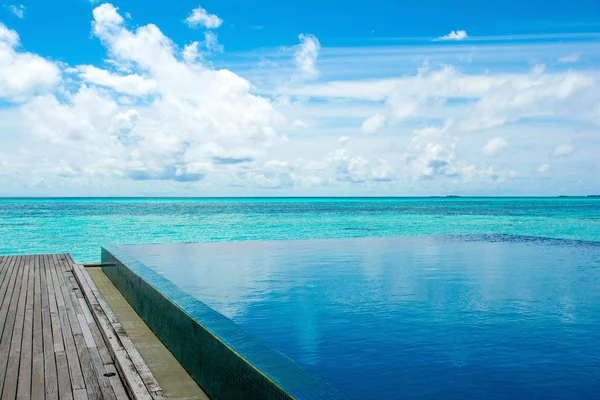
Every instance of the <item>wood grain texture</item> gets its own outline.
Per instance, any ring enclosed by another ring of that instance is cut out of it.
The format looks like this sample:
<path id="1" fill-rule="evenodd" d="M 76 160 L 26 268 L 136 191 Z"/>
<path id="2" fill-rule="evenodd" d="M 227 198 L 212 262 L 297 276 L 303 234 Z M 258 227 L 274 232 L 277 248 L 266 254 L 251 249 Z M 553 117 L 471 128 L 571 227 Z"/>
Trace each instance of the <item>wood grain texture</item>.
<path id="1" fill-rule="evenodd" d="M 0 398 L 5 399 L 46 399 L 50 400 L 97 399 L 117 400 L 130 398 L 120 373 L 121 366 L 117 365 L 80 285 L 74 274 L 75 263 L 68 254 L 49 255 L 0 256 Z M 138 374 L 138 380 L 143 383 L 142 379 Z"/>

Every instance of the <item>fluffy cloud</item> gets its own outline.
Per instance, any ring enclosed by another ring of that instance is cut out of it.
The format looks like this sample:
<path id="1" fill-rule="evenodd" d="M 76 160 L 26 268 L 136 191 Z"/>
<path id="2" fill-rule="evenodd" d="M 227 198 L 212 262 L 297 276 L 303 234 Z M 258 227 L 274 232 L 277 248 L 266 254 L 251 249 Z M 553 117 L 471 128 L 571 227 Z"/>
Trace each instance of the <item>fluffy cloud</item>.
<path id="1" fill-rule="evenodd" d="M 206 32 L 205 33 L 205 38 L 204 45 L 209 51 L 222 52 L 223 52 L 223 46 L 218 43 L 217 34 L 213 33 L 215 32 L 208 31 Z"/>
<path id="2" fill-rule="evenodd" d="M 563 157 L 567 156 L 571 154 L 575 151 L 575 149 L 572 145 L 565 143 L 561 143 L 563 144 L 560 144 L 552 151 L 550 155 L 553 157 Z"/>
<path id="3" fill-rule="evenodd" d="M 416 74 L 393 79 L 372 80 L 366 81 L 330 82 L 317 84 L 291 86 L 280 88 L 278 94 L 292 96 L 313 97 L 323 99 L 346 99 L 372 101 L 385 101 L 388 124 L 425 118 L 444 119 L 451 117 L 456 121 L 456 129 L 464 131 L 479 131 L 526 119 L 541 118 L 560 118 L 591 122 L 599 121 L 596 107 L 600 107 L 600 93 L 597 76 L 592 73 L 572 71 L 549 73 L 537 68 L 529 74 L 465 74 L 449 64 L 435 69 L 425 64 Z"/>
<path id="4" fill-rule="evenodd" d="M 127 29 L 117 9 L 108 3 L 94 9 L 93 32 L 106 47 L 114 65 L 123 67 L 110 71 L 90 66 L 80 66 L 75 69 L 84 84 L 59 96 L 50 93 L 37 97 L 23 106 L 23 112 L 31 132 L 39 138 L 67 150 L 76 150 L 86 157 L 75 157 L 70 160 L 70 167 L 81 174 L 94 175 L 100 173 L 137 181 L 152 180 L 168 180 L 178 182 L 193 182 L 201 180 L 214 167 L 231 168 L 250 162 L 267 147 L 281 143 L 284 138 L 276 130 L 285 121 L 268 99 L 250 94 L 250 83 L 228 70 L 213 70 L 196 61 L 193 55 L 198 46 L 186 47 L 181 55 L 174 44 L 153 24 L 142 26 L 133 31 Z M 131 96 L 136 107 L 132 107 L 120 100 L 119 92 Z"/>
<path id="5" fill-rule="evenodd" d="M 342 148 L 331 152 L 326 159 L 334 166 L 337 180 L 355 183 L 374 182 L 389 182 L 396 179 L 396 175 L 393 166 L 389 163 L 380 159 L 375 162 L 371 162 L 361 156 L 350 155 L 347 148 Z"/>
<path id="6" fill-rule="evenodd" d="M 372 134 L 376 133 L 382 129 L 385 125 L 386 119 L 385 115 L 378 113 L 365 120 L 361 127 L 361 132 L 365 134 Z"/>
<path id="7" fill-rule="evenodd" d="M 598 182 L 595 176 L 597 127 L 600 123 L 600 74 L 593 68 L 567 70 L 556 63 L 533 64 L 533 60 L 557 60 L 559 56 L 587 49 L 552 49 L 545 57 L 526 56 L 520 72 L 511 54 L 491 43 L 498 56 L 478 55 L 479 44 L 473 43 L 474 64 L 460 64 L 455 50 L 444 43 L 426 45 L 432 63 L 415 64 L 416 55 L 397 48 L 333 48 L 321 54 L 319 40 L 311 35 L 300 35 L 300 44 L 284 51 L 278 50 L 258 67 L 240 67 L 245 61 L 235 62 L 236 73 L 215 67 L 206 59 L 223 49 L 213 30 L 204 30 L 202 39 L 189 43 L 175 43 L 155 25 L 132 26 L 124 13 L 108 3 L 94 8 L 91 40 L 99 41 L 106 50 L 105 63 L 92 65 L 68 65 L 49 61 L 20 49 L 18 33 L 0 25 L 0 97 L 13 104 L 0 109 L 0 192 L 11 194 L 30 193 L 23 187 L 76 193 L 113 194 L 186 193 L 198 195 L 260 195 L 266 189 L 280 189 L 282 194 L 354 194 L 427 195 L 459 192 L 476 194 L 527 193 L 542 187 L 548 195 L 555 188 L 581 179 L 590 187 Z M 575 151 L 568 143 L 580 143 L 575 157 L 563 158 L 550 172 L 549 157 L 564 157 Z M 394 67 L 381 74 L 378 55 L 395 59 Z M 31 59 L 55 74 L 26 72 Z M 319 76 L 316 59 L 323 76 L 336 76 L 337 81 L 309 81 Z M 516 150 L 504 157 L 497 157 L 509 144 Z M 544 143 L 563 144 L 551 151 Z M 8 75 L 4 66 L 18 64 Z M 393 73 L 417 70 L 397 77 Z M 512 64 L 502 72 L 508 58 Z"/>
<path id="8" fill-rule="evenodd" d="M 8 100 L 17 102 L 22 101 L 34 94 L 41 92 L 50 88 L 57 84 L 60 78 L 60 69 L 53 63 L 37 55 L 31 53 L 18 51 L 19 43 L 19 36 L 14 30 L 10 30 L 0 22 L 0 99 L 4 98 Z"/>
<path id="9" fill-rule="evenodd" d="M 314 35 L 306 34 L 300 34 L 298 37 L 301 43 L 297 46 L 294 55 L 294 59 L 297 70 L 297 78 L 303 80 L 313 79 L 318 77 L 319 73 L 316 67 L 316 62 L 321 46 L 319 41 Z"/>
<path id="10" fill-rule="evenodd" d="M 454 123 L 448 122 L 442 127 L 432 126 L 416 130 L 405 155 L 408 178 L 418 181 L 431 181 L 443 179 L 464 182 L 476 181 L 483 182 L 502 182 L 506 178 L 514 178 L 519 175 L 517 171 L 509 170 L 498 171 L 492 166 L 479 167 L 459 158 L 456 153 L 456 138 L 451 135 Z"/>
<path id="11" fill-rule="evenodd" d="M 12 13 L 20 19 L 23 19 L 24 17 L 25 12 L 26 8 L 24 5 L 6 5 L 5 7 Z"/>
<path id="12" fill-rule="evenodd" d="M 136 74 L 123 75 L 112 73 L 106 70 L 100 69 L 90 65 L 85 65 L 78 68 L 81 77 L 84 81 L 101 86 L 107 87 L 113 89 L 117 92 L 137 96 L 142 96 L 154 93 L 158 90 L 156 82 L 152 80 Z"/>
<path id="13" fill-rule="evenodd" d="M 468 38 L 467 32 L 463 30 L 460 30 L 456 31 L 452 31 L 448 34 L 434 39 L 436 41 L 448 41 L 453 40 L 457 41 L 464 40 Z"/>
<path id="14" fill-rule="evenodd" d="M 489 140 L 482 148 L 482 153 L 487 156 L 496 156 L 500 154 L 506 150 L 509 146 L 507 142 L 504 138 L 500 137 L 496 137 Z"/>
<path id="15" fill-rule="evenodd" d="M 203 26 L 210 29 L 218 28 L 223 22 L 221 18 L 214 14 L 209 14 L 204 8 L 198 7 L 193 9 L 189 16 L 185 20 L 186 24 L 191 27 Z"/>

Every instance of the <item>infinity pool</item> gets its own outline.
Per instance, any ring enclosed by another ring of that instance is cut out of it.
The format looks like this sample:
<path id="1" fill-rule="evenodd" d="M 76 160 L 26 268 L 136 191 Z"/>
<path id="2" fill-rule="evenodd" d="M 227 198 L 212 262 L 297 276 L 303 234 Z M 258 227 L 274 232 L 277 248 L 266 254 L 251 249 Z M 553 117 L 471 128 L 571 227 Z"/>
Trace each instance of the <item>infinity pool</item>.
<path id="1" fill-rule="evenodd" d="M 356 399 L 462 399 L 466 398 L 489 399 L 596 399 L 600 390 L 600 243 L 507 236 L 458 236 L 454 237 L 407 237 L 278 241 L 258 241 L 118 246 L 124 251 L 196 298 L 229 318 L 320 377 Z"/>

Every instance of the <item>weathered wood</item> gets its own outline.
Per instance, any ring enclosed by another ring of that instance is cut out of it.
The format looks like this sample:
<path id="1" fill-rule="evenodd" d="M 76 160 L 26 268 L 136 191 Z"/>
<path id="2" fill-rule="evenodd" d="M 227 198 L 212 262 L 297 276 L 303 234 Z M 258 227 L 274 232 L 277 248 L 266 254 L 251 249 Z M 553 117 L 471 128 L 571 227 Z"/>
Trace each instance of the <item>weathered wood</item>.
<path id="1" fill-rule="evenodd" d="M 54 267 L 51 271 L 56 292 L 56 297 L 64 343 L 70 376 L 72 392 L 74 398 L 76 390 L 85 389 L 85 384 L 81 367 L 69 321 L 63 293 L 66 291 L 64 285 L 64 279 L 61 279 L 62 275 L 58 261 L 57 256 L 53 254 L 52 261 Z"/>
<path id="2" fill-rule="evenodd" d="M 17 392 L 17 399 L 30 399 L 32 363 L 33 323 L 33 304 L 34 274 L 33 261 L 32 257 L 28 257 L 24 260 L 28 266 L 28 279 L 26 293 L 26 297 L 25 316 L 22 336 L 21 355 L 19 367 L 19 376 Z"/>
<path id="3" fill-rule="evenodd" d="M 130 398 L 147 400 L 164 398 L 161 390 L 130 340 L 86 272 L 74 263 L 70 255 L 0 256 L 0 394 L 2 399 L 98 399 L 117 400 Z"/>
<path id="4" fill-rule="evenodd" d="M 132 397 L 138 399 L 165 399 L 162 390 L 141 357 L 108 305 L 99 293 L 95 285 L 87 273 L 81 266 L 74 264 L 74 274 L 90 307 L 108 346 L 113 356 L 117 360 L 116 367 L 120 369 Z"/>
<path id="5" fill-rule="evenodd" d="M 0 288 L 6 288 L 4 283 L 6 277 L 12 270 L 10 266 L 16 256 L 2 256 L 0 259 Z M 2 303 L 4 296 L 5 291 L 0 290 L 0 303 Z"/>
<path id="6" fill-rule="evenodd" d="M 88 397 L 86 389 L 78 389 L 73 392 L 73 394 L 74 400 L 88 400 Z"/>
<path id="7" fill-rule="evenodd" d="M 21 281 L 15 284 L 20 285 L 20 291 L 17 305 L 15 322 L 14 324 L 6 373 L 4 380 L 5 382 L 2 393 L 2 399 L 11 399 L 16 397 L 19 367 L 21 352 L 22 338 L 25 316 L 25 312 L 27 292 L 27 284 L 29 276 L 29 265 L 24 258 L 18 267 L 23 269 Z"/>
<path id="8" fill-rule="evenodd" d="M 0 381 L 0 394 L 3 390 L 5 373 L 7 368 L 8 358 L 16 316 L 18 297 L 19 299 L 21 285 L 16 283 L 20 283 L 22 278 L 23 268 L 19 268 L 21 259 L 16 259 L 14 265 L 16 272 L 15 278 L 11 281 L 14 286 L 10 291 L 10 296 L 5 296 L 5 301 L 9 300 L 6 306 L 6 318 L 4 322 L 2 335 L 0 338 L 0 377 L 2 377 L 2 381 Z"/>
<path id="9" fill-rule="evenodd" d="M 81 289 L 76 293 L 72 292 L 71 295 L 75 312 L 76 312 L 82 331 L 83 335 L 90 357 L 92 367 L 98 381 L 102 397 L 106 399 L 114 399 L 115 397 L 109 377 L 104 376 L 107 372 L 102 361 L 92 334 L 87 321 L 83 313 L 83 309 L 87 309 L 88 305 L 85 301 L 82 303 L 78 301 L 84 298 Z M 71 276 L 72 272 L 69 272 L 69 277 L 72 278 L 73 285 L 78 285 L 76 278 Z M 90 393 L 87 394 L 91 397 Z"/>
<path id="10" fill-rule="evenodd" d="M 61 290 L 55 286 L 54 272 L 55 268 L 52 255 L 48 259 L 47 282 L 50 304 L 50 311 L 52 324 L 53 344 L 53 348 L 55 356 L 57 372 L 57 381 L 59 398 L 62 400 L 71 400 L 73 396 L 69 371 L 69 367 L 65 350 L 62 328 L 60 318 L 58 295 Z"/>
<path id="11" fill-rule="evenodd" d="M 91 399 L 101 399 L 101 392 L 99 383 L 91 361 L 91 356 L 85 342 L 80 324 L 75 311 L 74 307 L 79 305 L 78 301 L 73 303 L 73 289 L 80 289 L 72 285 L 69 278 L 70 271 L 64 267 L 64 255 L 59 255 L 59 273 L 59 279 L 63 278 L 61 288 L 68 318 L 69 323 L 82 373 L 87 395 Z"/>
<path id="12" fill-rule="evenodd" d="M 44 359 L 45 389 L 46 399 L 51 400 L 58 399 L 58 383 L 56 362 L 55 357 L 50 308 L 50 303 L 47 279 L 47 274 L 50 269 L 49 260 L 50 256 L 43 256 L 40 272 L 42 293 L 42 327 L 43 337 Z"/>
<path id="13" fill-rule="evenodd" d="M 126 399 L 130 397 L 127 393 L 120 378 L 119 372 L 117 370 L 114 364 L 105 364 L 105 368 L 108 374 L 114 374 L 110 379 L 109 377 L 114 392 L 117 399 Z"/>
<path id="14" fill-rule="evenodd" d="M 14 283 L 16 280 L 19 270 L 19 269 L 15 267 L 18 259 L 17 257 L 13 257 L 8 267 L 9 269 L 8 273 L 3 283 L 3 290 L 2 301 L 0 304 L 0 338 L 3 337 L 10 304 L 15 287 Z"/>
<path id="15" fill-rule="evenodd" d="M 10 267 L 14 261 L 15 256 L 4 256 L 1 261 L 2 261 L 0 272 L 0 311 L 4 301 L 5 295 L 9 286 L 8 281 L 15 269 Z M 0 336 L 2 333 L 3 319 L 0 319 Z"/>
<path id="16" fill-rule="evenodd" d="M 111 354 L 107 347 L 103 337 L 97 325 L 95 320 L 89 324 L 90 330 L 95 341 L 98 347 L 98 349 L 104 365 L 109 365 L 107 364 L 115 365 Z"/>
<path id="17" fill-rule="evenodd" d="M 41 291 L 42 291 L 41 282 L 41 257 L 35 257 L 33 262 L 34 268 L 34 275 L 35 279 L 34 288 L 33 330 L 33 352 L 32 375 L 32 380 L 31 397 L 33 400 L 44 399 L 45 395 L 44 381 L 44 357 L 43 348 L 42 325 L 42 306 L 41 302 L 42 298 Z"/>

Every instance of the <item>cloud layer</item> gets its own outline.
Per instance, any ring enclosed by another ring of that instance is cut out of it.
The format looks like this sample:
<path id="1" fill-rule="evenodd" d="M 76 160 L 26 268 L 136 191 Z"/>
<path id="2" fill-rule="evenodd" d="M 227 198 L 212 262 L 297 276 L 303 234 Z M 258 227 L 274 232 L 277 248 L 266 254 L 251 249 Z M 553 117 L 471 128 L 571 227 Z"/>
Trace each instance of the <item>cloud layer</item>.
<path id="1" fill-rule="evenodd" d="M 104 46 L 104 64 L 68 65 L 22 49 L 17 32 L 0 23 L 0 101 L 7 105 L 0 109 L 0 194 L 54 193 L 117 194 L 257 195 L 264 194 L 366 195 L 489 194 L 556 194 L 557 190 L 589 192 L 600 190 L 597 155 L 600 150 L 600 76 L 595 68 L 579 68 L 585 54 L 577 48 L 566 51 L 547 47 L 548 57 L 527 59 L 520 68 L 487 68 L 489 58 L 476 65 L 478 52 L 453 43 L 432 43 L 429 37 L 422 51 L 428 57 L 416 57 L 416 50 L 401 46 L 386 48 L 326 48 L 315 35 L 299 34 L 299 43 L 285 43 L 274 51 L 245 54 L 235 59 L 253 59 L 246 67 L 224 56 L 217 65 L 231 65 L 231 69 L 214 67 L 212 58 L 225 52 L 214 31 L 224 20 L 198 6 L 185 21 L 189 26 L 206 28 L 194 42 L 176 43 L 155 24 L 137 24 L 114 5 L 106 3 L 93 8 L 91 25 L 92 39 Z M 387 73 L 372 74 L 387 56 L 395 62 Z M 465 31 L 454 31 L 435 42 L 467 39 Z"/>
<path id="2" fill-rule="evenodd" d="M 218 28 L 223 22 L 221 18 L 214 14 L 209 14 L 204 8 L 198 7 L 193 9 L 189 16 L 185 20 L 186 24 L 191 27 L 205 26 L 205 28 L 212 29 Z"/>

